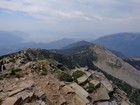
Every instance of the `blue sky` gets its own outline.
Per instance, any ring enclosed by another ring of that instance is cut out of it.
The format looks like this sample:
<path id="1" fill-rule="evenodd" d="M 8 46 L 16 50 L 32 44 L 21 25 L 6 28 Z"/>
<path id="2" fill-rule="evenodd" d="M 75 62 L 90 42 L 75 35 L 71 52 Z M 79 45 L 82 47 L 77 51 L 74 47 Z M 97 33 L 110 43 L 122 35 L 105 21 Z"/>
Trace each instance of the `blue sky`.
<path id="1" fill-rule="evenodd" d="M 30 33 L 30 38 L 33 40 L 41 40 L 43 41 L 56 39 L 65 37 L 80 38 L 92 38 L 92 39 L 108 34 L 120 32 L 139 32 L 140 22 L 140 0 L 0 0 L 0 30 L 18 30 L 25 31 Z M 37 34 L 40 33 L 40 35 Z"/>

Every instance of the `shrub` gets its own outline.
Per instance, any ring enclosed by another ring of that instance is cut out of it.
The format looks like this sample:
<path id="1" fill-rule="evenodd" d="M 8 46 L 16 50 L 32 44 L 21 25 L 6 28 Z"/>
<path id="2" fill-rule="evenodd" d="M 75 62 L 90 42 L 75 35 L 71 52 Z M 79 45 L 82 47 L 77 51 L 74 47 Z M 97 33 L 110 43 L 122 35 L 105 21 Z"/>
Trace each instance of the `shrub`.
<path id="1" fill-rule="evenodd" d="M 112 68 L 112 69 L 117 68 L 117 65 L 112 63 L 106 62 L 106 64 Z"/>
<path id="2" fill-rule="evenodd" d="M 21 71 L 21 69 L 14 69 L 15 72 L 17 72 Z"/>
<path id="3" fill-rule="evenodd" d="M 72 75 L 74 79 L 75 80 L 80 77 L 84 75 L 85 73 L 85 72 L 78 70 L 76 71 L 72 74 Z"/>
<path id="4" fill-rule="evenodd" d="M 13 76 L 17 77 L 18 78 L 22 77 L 18 72 L 22 70 L 20 69 L 12 69 L 9 75 L 10 77 L 10 75 Z"/>
<path id="5" fill-rule="evenodd" d="M 67 81 L 68 82 L 72 82 L 73 80 L 72 76 L 67 72 L 60 72 L 59 76 L 60 80 Z"/>
<path id="6" fill-rule="evenodd" d="M 86 88 L 88 92 L 92 93 L 95 89 L 95 88 L 94 84 L 90 83 L 89 84 L 87 88 Z"/>
<path id="7" fill-rule="evenodd" d="M 16 72 L 13 68 L 10 73 L 10 75 L 16 75 Z"/>

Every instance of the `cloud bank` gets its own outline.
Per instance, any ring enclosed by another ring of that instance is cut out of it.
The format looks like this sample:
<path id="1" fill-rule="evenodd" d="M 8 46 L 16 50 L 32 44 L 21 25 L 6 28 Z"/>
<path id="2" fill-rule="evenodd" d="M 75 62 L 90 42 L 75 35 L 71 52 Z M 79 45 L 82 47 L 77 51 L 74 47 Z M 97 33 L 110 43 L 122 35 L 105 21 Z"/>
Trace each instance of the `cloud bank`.
<path id="1" fill-rule="evenodd" d="M 85 37 L 84 35 L 80 36 L 80 33 L 87 33 L 87 37 L 97 37 L 101 35 L 118 32 L 127 31 L 137 32 L 139 31 L 140 23 L 140 1 L 138 0 L 84 0 L 0 0 L 0 24 L 1 22 L 0 29 L 3 30 L 36 30 L 42 30 L 59 32 L 66 33 L 77 33 L 79 34 L 75 37 Z M 54 35 L 54 37 L 62 37 L 60 36 Z M 63 37 L 67 37 L 67 35 L 63 35 Z M 73 37 L 77 34 L 70 36 Z"/>

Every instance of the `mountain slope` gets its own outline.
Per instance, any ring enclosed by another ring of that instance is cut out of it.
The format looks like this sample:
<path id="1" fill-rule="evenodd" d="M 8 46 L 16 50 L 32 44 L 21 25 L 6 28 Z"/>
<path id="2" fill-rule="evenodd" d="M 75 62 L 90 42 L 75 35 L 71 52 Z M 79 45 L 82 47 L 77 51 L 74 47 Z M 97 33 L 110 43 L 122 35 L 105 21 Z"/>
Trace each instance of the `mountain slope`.
<path id="1" fill-rule="evenodd" d="M 101 72 L 86 68 L 81 68 L 71 69 L 67 68 L 62 64 L 54 59 L 57 54 L 54 54 L 46 50 L 40 49 L 27 49 L 16 53 L 7 55 L 2 57 L 0 57 L 0 104 L 3 105 L 28 105 L 26 104 L 33 105 L 105 105 L 105 104 L 109 105 L 128 104 L 133 105 L 126 93 L 122 90 L 118 88 L 118 86 L 114 84 Z M 76 75 L 80 73 L 82 73 L 82 75 Z M 83 80 L 82 78 L 86 78 L 86 81 L 85 79 Z M 139 103 L 136 104 L 139 105 Z"/>
<path id="2" fill-rule="evenodd" d="M 93 45 L 94 47 L 95 44 L 85 41 L 78 41 L 80 42 L 76 42 L 68 45 L 64 47 L 60 50 L 57 50 L 58 53 L 59 51 L 59 53 L 68 55 L 73 53 L 76 52 L 78 52 L 76 51 L 83 47 L 88 46 L 92 45 L 91 46 Z M 123 58 L 125 58 L 125 56 L 121 53 L 117 51 L 109 50 L 117 56 Z M 67 51 L 67 49 L 68 49 L 68 50 Z M 54 49 L 54 51 L 55 51 L 55 50 Z"/>
<path id="3" fill-rule="evenodd" d="M 93 40 L 93 43 L 102 45 L 112 50 L 118 51 L 122 53 L 124 55 L 130 57 L 136 57 L 140 56 L 140 40 L 139 42 L 140 38 L 140 33 L 118 33 L 116 34 L 105 36 L 95 40 L 94 42 Z"/>
<path id="4" fill-rule="evenodd" d="M 5 68 L 7 69 L 12 72 L 10 74 L 10 75 L 14 75 L 15 73 L 11 71 L 11 67 L 12 68 L 19 68 L 19 67 L 25 70 L 26 72 L 22 71 L 22 75 L 17 74 L 16 77 L 20 78 L 21 75 L 23 77 L 23 73 L 25 74 L 24 76 L 28 77 L 28 78 L 36 81 L 38 79 L 43 79 L 44 81 L 43 82 L 39 81 L 37 82 L 41 83 L 46 88 L 43 84 L 44 84 L 46 80 L 54 79 L 60 71 L 61 70 L 64 72 L 69 72 L 69 74 L 67 74 L 63 74 L 64 78 L 61 78 L 61 82 L 63 80 L 68 80 L 72 81 L 72 78 L 70 77 L 71 71 L 79 70 L 77 69 L 83 67 L 88 67 L 88 71 L 87 69 L 85 70 L 84 68 L 84 72 L 85 72 L 89 75 L 89 70 L 92 74 L 91 78 L 90 75 L 89 78 L 88 82 L 92 78 L 97 78 L 94 80 L 105 80 L 105 76 L 114 83 L 121 89 L 127 92 L 128 96 L 132 102 L 133 102 L 137 105 L 139 105 L 140 101 L 140 89 L 136 89 L 139 88 L 140 84 L 139 82 L 140 80 L 139 72 L 134 68 L 132 66 L 125 62 L 120 58 L 116 56 L 111 52 L 105 48 L 101 46 L 97 45 L 88 45 L 86 46 L 76 47 L 76 51 L 68 55 L 57 54 L 60 52 L 58 52 L 52 53 L 52 52 L 42 49 L 27 49 L 14 54 L 10 54 L 5 56 L 0 57 L 0 61 L 1 71 L 5 70 Z M 124 92 L 120 92 L 124 94 L 119 94 L 120 99 L 119 97 L 116 102 L 122 103 L 122 99 L 127 99 L 123 96 L 126 95 Z M 111 85 L 104 81 L 105 82 L 101 82 L 101 84 L 105 84 L 108 89 L 112 91 Z M 112 93 L 116 96 L 114 93 L 117 89 L 116 85 L 113 92 L 109 93 L 109 96 L 111 96 L 111 99 L 117 99 L 113 96 L 112 98 Z M 56 88 L 53 90 L 58 90 L 62 88 L 57 86 L 59 85 L 54 86 L 54 84 L 52 85 Z M 4 74 L 6 75 L 0 76 L 2 78 L 3 76 L 8 78 L 9 81 L 9 74 Z M 46 70 L 49 70 L 50 73 L 46 73 Z M 83 78 L 79 79 L 77 80 L 79 81 L 83 80 Z M 51 74 L 49 74 L 54 72 L 55 76 Z M 4 69 L 2 65 L 6 65 Z M 40 74 L 45 76 L 43 76 L 40 78 Z M 15 69 L 17 73 L 20 70 L 18 69 L 18 71 Z M 47 66 L 47 69 L 43 68 Z M 96 87 L 98 92 L 98 87 Z M 29 72 L 29 75 L 26 74 Z M 84 75 L 84 80 L 85 80 L 85 76 Z M 68 51 L 71 49 L 67 49 Z M 48 76 L 46 77 L 46 75 L 50 75 Z M 7 83 L 6 81 L 3 83 Z M 22 77 L 21 79 L 24 80 Z M 54 83 L 52 80 L 51 83 L 53 82 Z M 65 91 L 68 92 L 70 91 Z M 93 94 L 94 96 L 94 91 Z"/>
<path id="5" fill-rule="evenodd" d="M 134 87 L 140 88 L 140 72 L 137 72 L 137 70 L 129 64 L 125 62 L 120 58 L 115 55 L 111 52 L 105 48 L 100 46 L 96 46 L 92 49 L 96 52 L 97 55 L 98 53 L 98 61 L 94 64 L 102 70 L 113 76 L 122 80 L 123 80 L 129 84 Z"/>
<path id="6" fill-rule="evenodd" d="M 135 69 L 134 67 L 129 64 L 125 62 L 120 58 L 107 49 L 101 46 L 97 45 L 86 45 L 88 46 L 83 46 L 75 47 L 65 50 L 59 50 L 54 53 L 58 53 L 66 55 L 69 60 L 73 65 L 78 66 L 91 66 L 91 67 L 95 66 L 99 68 L 109 74 L 126 82 L 132 86 L 138 88 L 140 88 L 140 72 Z M 64 62 L 60 61 L 64 64 L 65 64 L 65 60 Z"/>

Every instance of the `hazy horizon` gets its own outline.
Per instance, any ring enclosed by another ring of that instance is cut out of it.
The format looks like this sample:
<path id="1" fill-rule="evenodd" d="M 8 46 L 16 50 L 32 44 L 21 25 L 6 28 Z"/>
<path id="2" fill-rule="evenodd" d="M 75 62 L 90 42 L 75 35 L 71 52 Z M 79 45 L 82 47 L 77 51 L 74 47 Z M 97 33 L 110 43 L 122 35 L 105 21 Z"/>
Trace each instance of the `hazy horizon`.
<path id="1" fill-rule="evenodd" d="M 0 30 L 11 31 L 21 31 L 29 33 L 29 40 L 39 42 L 51 41 L 63 38 L 77 38 L 86 39 L 90 38 L 95 39 L 101 36 L 122 32 L 139 32 L 140 22 L 140 1 L 138 0 L 123 0 L 125 1 L 117 0 L 103 0 L 105 1 L 99 0 L 93 0 L 95 1 L 87 0 L 73 0 L 67 1 L 63 0 L 59 1 L 55 0 L 46 0 L 48 1 L 42 0 L 43 1 L 35 0 L 1 0 L 0 3 Z"/>

